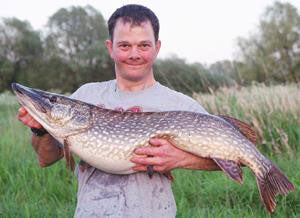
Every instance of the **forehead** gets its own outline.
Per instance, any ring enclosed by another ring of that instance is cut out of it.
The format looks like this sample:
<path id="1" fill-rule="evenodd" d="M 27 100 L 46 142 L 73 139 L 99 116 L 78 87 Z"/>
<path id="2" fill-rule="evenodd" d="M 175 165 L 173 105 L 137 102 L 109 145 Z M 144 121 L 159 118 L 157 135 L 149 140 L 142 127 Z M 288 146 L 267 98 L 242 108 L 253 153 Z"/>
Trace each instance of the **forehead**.
<path id="1" fill-rule="evenodd" d="M 151 24 L 150 21 L 141 22 L 140 24 L 137 24 L 119 19 L 116 23 L 114 30 L 114 40 L 122 40 L 130 41 L 135 39 L 146 40 L 155 40 L 154 36 L 154 32 Z"/>

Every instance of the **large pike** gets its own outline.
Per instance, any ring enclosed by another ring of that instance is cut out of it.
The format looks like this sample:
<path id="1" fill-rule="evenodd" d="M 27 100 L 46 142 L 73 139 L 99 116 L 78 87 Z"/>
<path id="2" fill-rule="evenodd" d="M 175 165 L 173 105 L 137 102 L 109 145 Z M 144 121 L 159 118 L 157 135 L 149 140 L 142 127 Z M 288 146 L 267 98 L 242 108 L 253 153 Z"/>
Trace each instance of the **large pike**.
<path id="1" fill-rule="evenodd" d="M 135 113 L 127 112 L 121 112 L 105 109 L 60 95 L 26 87 L 13 83 L 12 87 L 17 96 L 18 100 L 35 119 L 55 138 L 59 141 L 73 153 L 89 164 L 108 173 L 121 174 L 135 173 L 131 168 L 134 164 L 130 161 L 136 148 L 142 146 L 149 146 L 148 140 L 153 137 L 165 138 L 177 147 L 181 149 L 199 156 L 213 159 L 228 176 L 239 183 L 243 180 L 241 166 L 243 164 L 249 167 L 255 175 L 261 199 L 269 212 L 273 212 L 276 206 L 275 199 L 276 195 L 281 194 L 285 195 L 289 192 L 294 190 L 294 186 L 280 170 L 257 150 L 253 143 L 232 124 L 235 122 L 229 122 L 217 116 L 199 113 L 180 111 Z"/>

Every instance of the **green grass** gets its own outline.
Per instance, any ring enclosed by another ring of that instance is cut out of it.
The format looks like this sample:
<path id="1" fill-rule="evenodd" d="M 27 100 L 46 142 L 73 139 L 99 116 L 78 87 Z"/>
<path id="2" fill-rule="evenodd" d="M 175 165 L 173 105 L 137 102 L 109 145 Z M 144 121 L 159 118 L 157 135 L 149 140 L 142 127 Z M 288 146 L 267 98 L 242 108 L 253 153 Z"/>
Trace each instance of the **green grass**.
<path id="1" fill-rule="evenodd" d="M 76 203 L 76 191 L 77 185 L 75 176 L 66 169 L 64 161 L 59 162 L 51 167 L 43 169 L 39 168 L 36 158 L 30 143 L 30 131 L 15 119 L 18 107 L 13 96 L 4 93 L 0 98 L 0 217 L 8 218 L 15 217 L 73 217 Z M 249 122 L 256 127 L 260 136 L 259 149 L 282 169 L 296 187 L 296 191 L 286 197 L 278 196 L 276 211 L 272 217 L 300 217 L 300 197 L 299 193 L 300 183 L 300 152 L 299 148 L 300 142 L 300 108 L 293 106 L 291 98 L 289 101 L 293 108 L 275 109 L 270 112 L 256 108 L 251 101 L 251 109 L 247 108 L 245 104 L 239 105 L 241 96 L 233 96 L 226 98 L 220 94 L 215 93 L 219 106 L 215 106 L 208 99 L 212 96 L 207 96 L 202 99 L 211 112 L 215 114 L 214 107 L 220 113 L 231 114 Z M 222 172 L 212 172 L 181 170 L 174 171 L 175 179 L 173 187 L 178 209 L 177 217 L 213 217 L 269 217 L 261 203 L 253 174 L 246 168 L 244 168 L 244 185 L 239 185 L 227 178 Z"/>
<path id="2" fill-rule="evenodd" d="M 0 144 L 0 217 L 5 217 L 9 218 L 14 217 L 72 217 L 75 208 L 76 200 L 76 180 L 72 174 L 66 169 L 63 161 L 52 166 L 53 167 L 43 169 L 39 168 L 36 158 L 30 143 L 30 134 L 29 130 L 16 120 L 17 106 L 15 103 L 14 105 L 0 105 L 0 131 L 1 135 Z"/>

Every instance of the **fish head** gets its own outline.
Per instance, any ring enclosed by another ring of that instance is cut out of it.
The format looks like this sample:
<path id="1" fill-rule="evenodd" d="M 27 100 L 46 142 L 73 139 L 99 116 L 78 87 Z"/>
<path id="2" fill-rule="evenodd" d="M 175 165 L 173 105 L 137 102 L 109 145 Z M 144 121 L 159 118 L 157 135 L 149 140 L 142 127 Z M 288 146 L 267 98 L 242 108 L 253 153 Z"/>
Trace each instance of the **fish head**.
<path id="1" fill-rule="evenodd" d="M 92 114 L 91 113 L 91 105 L 84 103 L 80 101 L 69 98 L 65 96 L 23 86 L 16 83 L 12 83 L 12 88 L 15 93 L 20 104 L 24 107 L 32 117 L 36 120 L 48 131 L 54 136 L 61 138 L 64 138 L 70 135 L 73 135 L 83 131 L 90 127 L 91 123 Z"/>

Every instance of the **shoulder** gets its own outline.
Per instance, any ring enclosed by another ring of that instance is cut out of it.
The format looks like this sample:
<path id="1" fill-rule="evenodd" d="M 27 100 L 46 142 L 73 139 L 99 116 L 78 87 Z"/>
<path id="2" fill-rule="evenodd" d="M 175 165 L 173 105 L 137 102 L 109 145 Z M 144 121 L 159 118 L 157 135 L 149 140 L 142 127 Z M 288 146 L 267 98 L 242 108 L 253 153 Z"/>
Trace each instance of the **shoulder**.
<path id="1" fill-rule="evenodd" d="M 82 99 L 86 97 L 84 96 L 88 96 L 94 93 L 98 93 L 104 91 L 109 88 L 112 87 L 113 82 L 114 82 L 113 80 L 109 80 L 109 81 L 100 82 L 96 82 L 88 83 L 84 84 L 77 89 L 70 97 L 77 99 Z"/>
<path id="2" fill-rule="evenodd" d="M 114 81 L 115 80 L 108 80 L 110 81 L 97 82 L 93 82 L 84 84 L 77 89 L 74 93 L 82 91 L 91 90 L 105 88 L 110 87 Z"/>
<path id="3" fill-rule="evenodd" d="M 164 102 L 168 103 L 170 105 L 176 109 L 174 110 L 183 110 L 196 112 L 203 113 L 207 113 L 205 109 L 201 106 L 199 102 L 189 96 L 186 95 L 182 93 L 169 88 L 160 84 L 159 85 L 158 91 L 160 94 L 160 98 L 162 98 Z"/>

